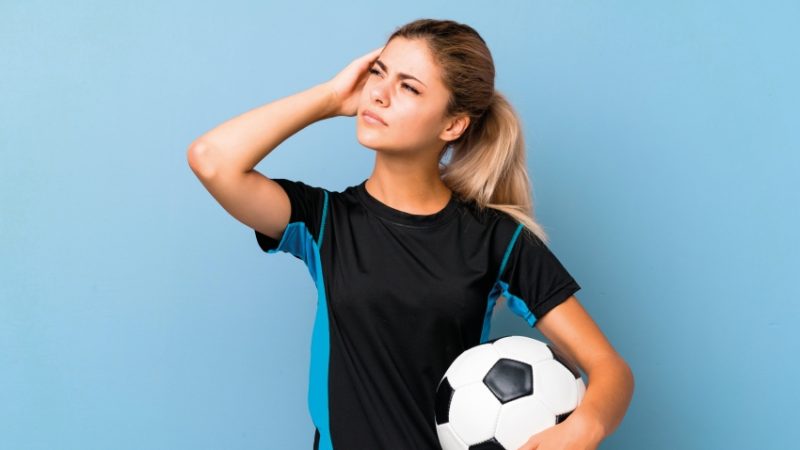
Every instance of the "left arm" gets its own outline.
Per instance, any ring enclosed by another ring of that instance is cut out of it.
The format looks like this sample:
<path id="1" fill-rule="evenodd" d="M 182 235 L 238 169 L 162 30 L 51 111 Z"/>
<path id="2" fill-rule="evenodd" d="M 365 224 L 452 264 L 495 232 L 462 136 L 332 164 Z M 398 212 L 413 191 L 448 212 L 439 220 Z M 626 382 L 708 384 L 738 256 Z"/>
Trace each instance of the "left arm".
<path id="1" fill-rule="evenodd" d="M 532 436 L 519 450 L 593 450 L 619 426 L 631 400 L 635 381 L 631 369 L 613 347 L 596 324 L 573 295 L 539 319 L 535 325 L 553 344 L 573 359 L 588 376 L 587 390 L 579 406 L 565 421 Z"/>

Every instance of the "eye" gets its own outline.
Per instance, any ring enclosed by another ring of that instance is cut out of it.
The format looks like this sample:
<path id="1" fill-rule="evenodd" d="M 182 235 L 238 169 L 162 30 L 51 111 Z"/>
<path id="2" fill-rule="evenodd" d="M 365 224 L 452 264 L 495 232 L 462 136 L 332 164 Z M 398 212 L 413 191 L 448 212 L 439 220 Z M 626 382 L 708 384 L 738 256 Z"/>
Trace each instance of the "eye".
<path id="1" fill-rule="evenodd" d="M 406 83 L 402 83 L 402 85 L 401 86 L 412 92 L 416 95 L 420 94 L 418 90 L 414 88 L 410 85 Z M 377 75 L 380 75 L 380 72 L 373 68 L 369 68 L 369 73 Z"/>
<path id="2" fill-rule="evenodd" d="M 402 86 L 408 89 L 414 93 L 415 95 L 419 95 L 419 91 L 415 89 L 406 83 L 403 83 Z"/>

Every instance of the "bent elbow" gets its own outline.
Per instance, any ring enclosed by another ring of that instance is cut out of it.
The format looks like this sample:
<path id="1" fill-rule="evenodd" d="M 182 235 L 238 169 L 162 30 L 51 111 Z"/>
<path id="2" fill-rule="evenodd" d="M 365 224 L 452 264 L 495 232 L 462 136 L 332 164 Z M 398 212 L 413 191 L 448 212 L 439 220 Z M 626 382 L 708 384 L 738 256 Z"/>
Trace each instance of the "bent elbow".
<path id="1" fill-rule="evenodd" d="M 187 161 L 190 167 L 197 177 L 201 179 L 209 179 L 213 177 L 216 171 L 211 160 L 211 147 L 203 141 L 194 141 L 189 147 L 187 151 Z"/>

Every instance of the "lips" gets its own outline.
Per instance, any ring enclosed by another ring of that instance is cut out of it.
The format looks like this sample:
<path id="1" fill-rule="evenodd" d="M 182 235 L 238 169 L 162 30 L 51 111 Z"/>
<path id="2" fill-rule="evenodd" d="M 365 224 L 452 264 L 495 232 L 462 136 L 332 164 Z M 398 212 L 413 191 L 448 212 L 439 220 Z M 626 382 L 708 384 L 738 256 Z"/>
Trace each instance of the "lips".
<path id="1" fill-rule="evenodd" d="M 387 125 L 383 118 L 379 116 L 373 112 L 369 110 L 364 110 L 362 113 L 363 116 L 369 117 L 374 119 L 380 122 L 384 125 Z"/>

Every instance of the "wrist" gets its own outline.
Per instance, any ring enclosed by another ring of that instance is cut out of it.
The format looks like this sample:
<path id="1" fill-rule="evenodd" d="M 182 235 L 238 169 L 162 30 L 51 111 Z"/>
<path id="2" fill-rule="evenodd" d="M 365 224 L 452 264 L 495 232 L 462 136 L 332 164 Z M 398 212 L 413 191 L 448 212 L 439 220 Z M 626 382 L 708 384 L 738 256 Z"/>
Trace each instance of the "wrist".
<path id="1" fill-rule="evenodd" d="M 606 432 L 604 424 L 599 418 L 585 410 L 576 409 L 566 420 L 575 422 L 581 429 L 583 434 L 592 441 L 598 444 L 606 437 Z"/>
<path id="2" fill-rule="evenodd" d="M 324 82 L 313 88 L 320 92 L 324 99 L 321 114 L 321 119 L 326 119 L 334 117 L 338 115 L 338 105 L 339 103 L 338 94 L 328 82 Z"/>

